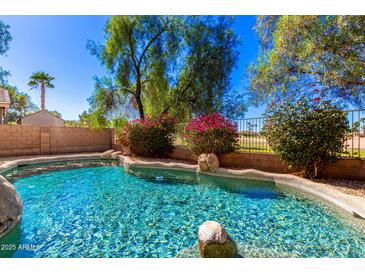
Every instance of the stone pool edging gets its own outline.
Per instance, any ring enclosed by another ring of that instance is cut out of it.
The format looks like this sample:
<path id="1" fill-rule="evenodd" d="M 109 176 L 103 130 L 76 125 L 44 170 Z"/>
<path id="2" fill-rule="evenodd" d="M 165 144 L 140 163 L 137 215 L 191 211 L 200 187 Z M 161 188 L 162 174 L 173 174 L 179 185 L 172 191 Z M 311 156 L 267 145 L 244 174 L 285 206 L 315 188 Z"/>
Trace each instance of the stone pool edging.
<path id="1" fill-rule="evenodd" d="M 309 194 L 332 204 L 356 217 L 365 220 L 365 198 L 347 194 L 331 187 L 313 182 L 307 179 L 288 174 L 280 174 L 265 172 L 253 169 L 236 170 L 224 168 L 219 168 L 214 172 L 202 172 L 198 171 L 198 165 L 187 164 L 183 163 L 173 162 L 168 163 L 157 161 L 143 161 L 142 159 L 134 160 L 128 156 L 120 155 L 119 157 L 121 164 L 128 171 L 131 166 L 151 168 L 159 168 L 197 172 L 202 175 L 226 177 L 244 179 L 249 179 L 269 181 L 275 183 L 277 187 L 284 187 Z"/>
<path id="2" fill-rule="evenodd" d="M 15 168 L 19 166 L 32 164 L 49 163 L 63 161 L 82 160 L 86 159 L 89 160 L 94 159 L 98 159 L 102 158 L 102 153 L 86 153 L 88 154 L 83 153 L 83 154 L 56 155 L 50 156 L 37 156 L 29 158 L 22 158 L 6 161 L 2 164 L 0 164 L 0 174 L 9 170 L 13 168 Z"/>

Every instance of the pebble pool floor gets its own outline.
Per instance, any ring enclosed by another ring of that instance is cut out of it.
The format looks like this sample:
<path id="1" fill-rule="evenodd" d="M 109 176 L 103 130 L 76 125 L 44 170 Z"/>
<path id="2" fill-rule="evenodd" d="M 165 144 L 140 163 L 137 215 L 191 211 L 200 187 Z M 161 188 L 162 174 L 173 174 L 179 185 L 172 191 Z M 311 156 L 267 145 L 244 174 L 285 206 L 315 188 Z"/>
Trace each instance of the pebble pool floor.
<path id="1" fill-rule="evenodd" d="M 134 175 L 125 172 L 121 166 L 101 166 L 49 172 L 16 179 L 13 182 L 23 201 L 24 209 L 21 223 L 5 237 L 0 240 L 0 257 L 174 257 L 181 251 L 194 245 L 197 241 L 198 226 L 207 220 L 214 220 L 222 223 L 234 240 L 240 244 L 253 246 L 258 249 L 273 249 L 278 256 L 317 257 L 365 257 L 365 233 L 347 224 L 335 211 L 323 204 L 304 198 L 297 194 L 278 190 L 273 183 L 254 181 L 240 181 L 231 179 L 202 176 L 199 180 L 192 174 L 186 172 L 145 169 L 135 170 Z M 156 176 L 164 176 L 163 180 L 156 180 Z"/>

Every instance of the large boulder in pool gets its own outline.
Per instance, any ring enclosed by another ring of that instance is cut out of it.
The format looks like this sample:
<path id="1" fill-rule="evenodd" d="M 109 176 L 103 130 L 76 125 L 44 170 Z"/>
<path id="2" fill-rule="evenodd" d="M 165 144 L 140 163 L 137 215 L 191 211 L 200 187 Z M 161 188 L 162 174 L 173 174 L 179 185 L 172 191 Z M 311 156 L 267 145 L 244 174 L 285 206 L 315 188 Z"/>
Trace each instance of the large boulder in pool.
<path id="1" fill-rule="evenodd" d="M 13 185 L 9 183 L 6 179 L 0 176 L 0 237 L 1 237 L 11 230 L 20 220 L 21 218 L 23 206 L 19 196 L 15 189 Z"/>
<path id="2" fill-rule="evenodd" d="M 232 258 L 237 257 L 237 247 L 235 242 L 234 242 L 220 223 L 213 221 L 207 221 L 199 226 L 198 235 L 198 239 L 200 256 L 204 258 Z"/>
<path id="3" fill-rule="evenodd" d="M 198 159 L 199 170 L 202 171 L 207 171 L 214 172 L 219 166 L 219 162 L 218 158 L 215 154 L 211 153 L 209 154 L 201 154 Z"/>

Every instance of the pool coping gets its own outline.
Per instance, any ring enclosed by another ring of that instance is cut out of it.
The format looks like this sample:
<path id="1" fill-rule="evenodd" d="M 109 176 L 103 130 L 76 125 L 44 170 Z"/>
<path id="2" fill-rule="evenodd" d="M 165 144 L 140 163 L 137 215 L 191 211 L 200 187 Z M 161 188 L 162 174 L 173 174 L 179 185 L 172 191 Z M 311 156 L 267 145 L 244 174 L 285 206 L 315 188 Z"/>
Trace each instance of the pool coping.
<path id="1" fill-rule="evenodd" d="M 289 188 L 297 191 L 306 193 L 321 199 L 349 213 L 355 217 L 365 220 L 365 198 L 344 193 L 330 186 L 316 183 L 310 180 L 289 174 L 280 174 L 261 171 L 253 169 L 244 169 L 240 170 L 224 168 L 219 168 L 214 172 L 200 172 L 197 165 L 174 162 L 167 163 L 158 161 L 143 161 L 142 159 L 134 160 L 128 156 L 120 155 L 119 158 L 126 171 L 131 167 L 160 168 L 191 171 L 204 175 L 224 177 L 245 179 L 254 180 L 262 180 L 274 182 L 276 186 L 281 187 Z"/>
<path id="2" fill-rule="evenodd" d="M 90 159 L 88 160 L 94 159 L 98 159 L 103 158 L 101 153 L 81 153 L 79 154 L 64 154 L 58 155 L 40 156 L 36 156 L 29 158 L 22 158 L 20 157 L 16 159 L 5 161 L 5 163 L 1 164 L 0 165 L 0 175 L 5 172 L 11 169 L 18 167 L 18 166 L 43 163 L 48 163 L 64 161 L 81 160 Z"/>

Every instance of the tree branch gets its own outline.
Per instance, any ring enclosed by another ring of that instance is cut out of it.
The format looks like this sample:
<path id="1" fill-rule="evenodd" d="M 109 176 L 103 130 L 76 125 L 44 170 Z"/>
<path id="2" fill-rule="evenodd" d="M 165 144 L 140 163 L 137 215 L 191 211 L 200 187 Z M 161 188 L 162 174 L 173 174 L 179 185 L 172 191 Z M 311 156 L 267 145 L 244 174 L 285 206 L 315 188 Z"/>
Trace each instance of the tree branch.
<path id="1" fill-rule="evenodd" d="M 139 59 L 138 63 L 138 67 L 140 67 L 141 64 L 144 57 L 144 56 L 149 48 L 152 44 L 160 35 L 166 31 L 168 26 L 168 22 L 166 22 L 163 28 L 150 40 L 145 48 L 142 53 Z"/>

